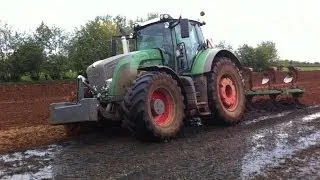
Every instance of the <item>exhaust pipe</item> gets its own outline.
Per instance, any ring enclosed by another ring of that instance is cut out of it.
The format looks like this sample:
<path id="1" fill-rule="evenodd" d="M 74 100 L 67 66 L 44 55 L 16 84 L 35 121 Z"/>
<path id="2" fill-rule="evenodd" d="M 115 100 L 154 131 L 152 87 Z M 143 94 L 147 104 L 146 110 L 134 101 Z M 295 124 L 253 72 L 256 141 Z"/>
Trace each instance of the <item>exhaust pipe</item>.
<path id="1" fill-rule="evenodd" d="M 123 52 L 124 54 L 129 53 L 129 49 L 127 39 L 126 41 L 126 36 L 122 36 L 121 39 L 123 50 Z"/>

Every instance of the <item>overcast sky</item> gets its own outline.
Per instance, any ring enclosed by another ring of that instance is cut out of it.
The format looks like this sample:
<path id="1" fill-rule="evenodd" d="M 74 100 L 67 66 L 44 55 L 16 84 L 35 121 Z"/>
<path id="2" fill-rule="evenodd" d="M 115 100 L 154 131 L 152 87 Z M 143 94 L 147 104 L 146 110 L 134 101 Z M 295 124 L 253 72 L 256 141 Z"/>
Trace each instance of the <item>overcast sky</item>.
<path id="1" fill-rule="evenodd" d="M 87 1 L 81 0 L 0 0 L 0 20 L 7 22 L 10 25 L 21 30 L 32 30 L 43 21 L 50 25 L 55 25 L 70 30 L 83 24 L 88 20 L 94 19 L 97 15 L 104 15 L 109 14 L 114 16 L 120 14 L 128 17 L 134 19 L 138 16 L 146 17 L 147 12 L 168 13 L 176 17 L 180 15 L 193 18 L 198 20 L 200 11 L 205 11 L 206 15 L 200 18 L 208 23 L 203 28 L 206 38 L 212 38 L 214 44 L 223 39 L 230 44 L 236 49 L 239 45 L 246 44 L 254 46 L 262 41 L 273 40 L 276 44 L 281 58 L 303 61 L 320 62 L 319 44 L 320 40 L 320 3 L 316 0 L 263 0 L 180 0 L 160 0 L 156 1 L 146 0 L 91 0 Z"/>

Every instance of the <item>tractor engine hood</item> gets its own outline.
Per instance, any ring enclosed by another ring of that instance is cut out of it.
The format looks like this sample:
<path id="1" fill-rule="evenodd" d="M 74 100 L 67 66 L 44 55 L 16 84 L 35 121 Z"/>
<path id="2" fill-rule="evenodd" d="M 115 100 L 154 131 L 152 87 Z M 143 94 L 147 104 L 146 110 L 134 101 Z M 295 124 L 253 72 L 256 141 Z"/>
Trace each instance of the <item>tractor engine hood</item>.
<path id="1" fill-rule="evenodd" d="M 94 62 L 94 63 L 87 67 L 86 74 L 87 72 L 89 82 L 95 89 L 96 87 L 99 92 L 103 86 L 107 83 L 107 80 L 111 79 L 113 76 L 113 74 L 117 65 L 121 60 L 129 57 L 136 53 L 137 52 L 130 52 L 132 53 L 122 54 L 108 58 Z"/>
<path id="2" fill-rule="evenodd" d="M 103 92 L 107 87 L 105 86 L 112 86 L 115 92 L 120 90 L 116 88 L 120 82 L 121 86 L 127 86 L 127 80 L 131 80 L 136 78 L 137 71 L 138 67 L 149 66 L 153 64 L 153 63 L 158 64 L 162 64 L 162 57 L 160 49 L 150 49 L 146 50 L 136 51 L 111 57 L 101 60 L 95 62 L 89 66 L 88 66 L 86 71 L 90 85 L 94 88 L 99 92 Z M 120 72 L 114 72 L 118 70 Z"/>

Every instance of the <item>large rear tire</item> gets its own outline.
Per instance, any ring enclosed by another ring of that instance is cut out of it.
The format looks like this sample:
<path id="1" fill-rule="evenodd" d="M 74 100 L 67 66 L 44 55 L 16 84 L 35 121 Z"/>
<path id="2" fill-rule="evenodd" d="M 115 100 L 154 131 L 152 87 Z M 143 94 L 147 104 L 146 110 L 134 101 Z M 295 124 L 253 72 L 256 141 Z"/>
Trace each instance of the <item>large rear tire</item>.
<path id="1" fill-rule="evenodd" d="M 181 90 L 176 81 L 169 75 L 165 73 L 155 72 L 149 72 L 139 77 L 126 94 L 124 103 L 127 110 L 127 117 L 125 120 L 130 131 L 137 137 L 142 140 L 165 140 L 177 136 L 183 124 L 184 114 L 184 105 L 183 101 L 184 99 L 181 93 Z"/>
<path id="2" fill-rule="evenodd" d="M 225 57 L 218 57 L 212 66 L 212 76 L 208 80 L 208 94 L 210 105 L 211 110 L 215 117 L 210 121 L 221 121 L 225 123 L 230 124 L 238 123 L 242 118 L 244 114 L 246 101 L 245 95 L 244 84 L 241 73 L 234 63 L 229 59 Z"/>

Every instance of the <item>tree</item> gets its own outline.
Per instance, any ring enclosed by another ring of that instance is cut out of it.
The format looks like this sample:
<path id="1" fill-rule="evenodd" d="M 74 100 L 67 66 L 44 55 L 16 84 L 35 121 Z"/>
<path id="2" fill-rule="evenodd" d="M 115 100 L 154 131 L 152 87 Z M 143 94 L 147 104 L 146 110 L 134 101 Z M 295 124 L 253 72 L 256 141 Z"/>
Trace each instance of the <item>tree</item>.
<path id="1" fill-rule="evenodd" d="M 0 21 L 0 59 L 3 60 L 13 53 L 14 49 L 21 43 L 24 37 L 23 38 L 23 34 L 13 31 L 11 27 L 10 28 L 8 24 L 5 24 Z"/>
<path id="2" fill-rule="evenodd" d="M 159 13 L 155 13 L 151 12 L 149 13 L 148 13 L 146 18 L 142 17 L 137 17 L 135 21 L 136 21 L 137 22 L 142 22 L 147 21 L 152 19 L 157 18 L 159 17 Z M 133 23 L 134 21 L 130 21 Z"/>
<path id="3" fill-rule="evenodd" d="M 244 44 L 237 49 L 236 53 L 240 61 L 243 66 L 251 67 L 255 69 L 257 68 L 256 61 L 255 53 L 255 49 L 252 47 L 246 44 Z"/>
<path id="4" fill-rule="evenodd" d="M 148 13 L 147 15 L 147 19 L 145 20 L 150 20 L 156 18 L 160 17 L 159 16 L 159 13 Z"/>
<path id="5" fill-rule="evenodd" d="M 87 22 L 85 25 L 80 28 L 80 30 L 76 30 L 74 38 L 71 41 L 69 49 L 69 58 L 72 63 L 75 70 L 79 73 L 85 73 L 85 69 L 94 62 L 111 56 L 110 45 L 112 36 L 117 35 L 118 29 L 117 31 L 117 26 L 112 20 L 112 16 L 106 16 L 102 17 L 100 16 L 95 18 L 95 20 Z"/>
<path id="6" fill-rule="evenodd" d="M 9 72 L 10 66 L 9 62 L 6 58 L 6 60 L 0 60 L 0 82 L 3 81 L 5 81 L 6 82 L 11 80 L 10 71 Z"/>
<path id="7" fill-rule="evenodd" d="M 9 70 L 8 63 L 8 55 L 11 53 L 12 49 L 10 46 L 11 46 L 11 41 L 10 43 L 12 33 L 10 28 L 9 28 L 7 24 L 3 24 L 0 22 L 1 23 L 0 30 L 0 81 L 7 81 L 8 79 L 8 68 Z"/>
<path id="8" fill-rule="evenodd" d="M 229 44 L 227 44 L 224 40 L 222 41 L 221 41 L 217 44 L 213 46 L 216 48 L 224 49 L 228 50 L 233 51 L 233 47 Z"/>
<path id="9" fill-rule="evenodd" d="M 68 62 L 68 57 L 63 55 L 50 55 L 46 57 L 44 62 L 42 65 L 46 80 L 48 80 L 49 79 L 48 74 L 52 80 L 54 80 L 61 79 L 66 71 L 70 70 L 69 68 L 71 65 L 69 61 Z"/>
<path id="10" fill-rule="evenodd" d="M 26 74 L 30 75 L 31 79 L 34 80 L 39 80 L 40 77 L 41 67 L 45 57 L 43 48 L 31 39 L 27 40 L 29 41 L 23 43 L 19 48 L 17 48 L 9 59 L 13 80 L 19 80 L 22 75 Z"/>
<path id="11" fill-rule="evenodd" d="M 8 26 L 8 24 L 5 24 L 0 21 L 0 81 L 16 81 L 20 79 L 18 78 L 22 76 L 21 75 L 16 73 L 20 71 L 16 67 L 12 65 L 12 56 L 15 50 L 16 50 L 23 40 L 23 35 L 20 33 L 13 31 L 11 27 Z"/>
<path id="12" fill-rule="evenodd" d="M 117 23 L 118 28 L 119 27 L 125 28 L 128 27 L 128 22 L 125 16 L 117 15 L 117 16 L 113 18 L 113 21 L 116 25 Z"/>
<path id="13" fill-rule="evenodd" d="M 54 26 L 52 27 L 47 26 L 43 21 L 37 28 L 35 32 L 34 37 L 36 41 L 44 50 L 46 54 L 46 56 L 45 60 L 42 65 L 43 69 L 43 71 L 45 74 L 46 79 L 48 79 L 48 75 L 53 79 L 61 79 L 62 74 L 69 69 L 70 69 L 70 63 L 68 62 L 67 53 L 67 47 L 70 40 L 70 35 L 68 34 L 63 30 L 59 28 Z"/>
<path id="14" fill-rule="evenodd" d="M 111 56 L 111 37 L 120 35 L 120 26 L 128 34 L 132 32 L 132 26 L 135 21 L 129 20 L 124 16 L 119 15 L 114 17 L 108 16 L 98 16 L 93 20 L 89 21 L 83 26 L 75 30 L 74 34 L 67 34 L 64 30 L 54 26 L 49 26 L 43 22 L 38 26 L 32 34 L 21 33 L 13 31 L 7 24 L 0 23 L 0 81 L 18 81 L 24 75 L 30 75 L 33 80 L 38 80 L 41 73 L 45 74 L 46 79 L 60 79 L 68 71 L 72 69 L 81 74 L 85 72 L 87 66 L 98 60 L 104 59 Z M 159 13 L 148 13 L 146 18 L 140 18 L 141 22 L 154 18 L 159 17 Z M 117 43 L 118 45 L 117 52 L 122 54 L 121 42 L 119 37 Z M 130 50 L 134 50 L 135 46 L 134 40 L 130 40 Z"/>
<path id="15" fill-rule="evenodd" d="M 266 42 L 261 42 L 255 49 L 255 56 L 257 60 L 256 62 L 257 66 L 258 67 L 262 69 L 266 68 L 269 66 L 276 65 L 277 62 L 279 58 L 278 57 L 277 50 L 274 42 L 268 41 Z"/>
<path id="16" fill-rule="evenodd" d="M 259 43 L 256 48 L 254 48 L 246 44 L 245 44 L 241 46 L 237 49 L 236 53 L 239 59 L 244 66 L 252 67 L 255 71 L 259 71 L 264 69 L 268 67 L 269 66 L 276 66 L 277 64 L 278 58 L 279 60 L 278 55 L 276 47 L 274 42 L 268 41 L 264 42 Z"/>

